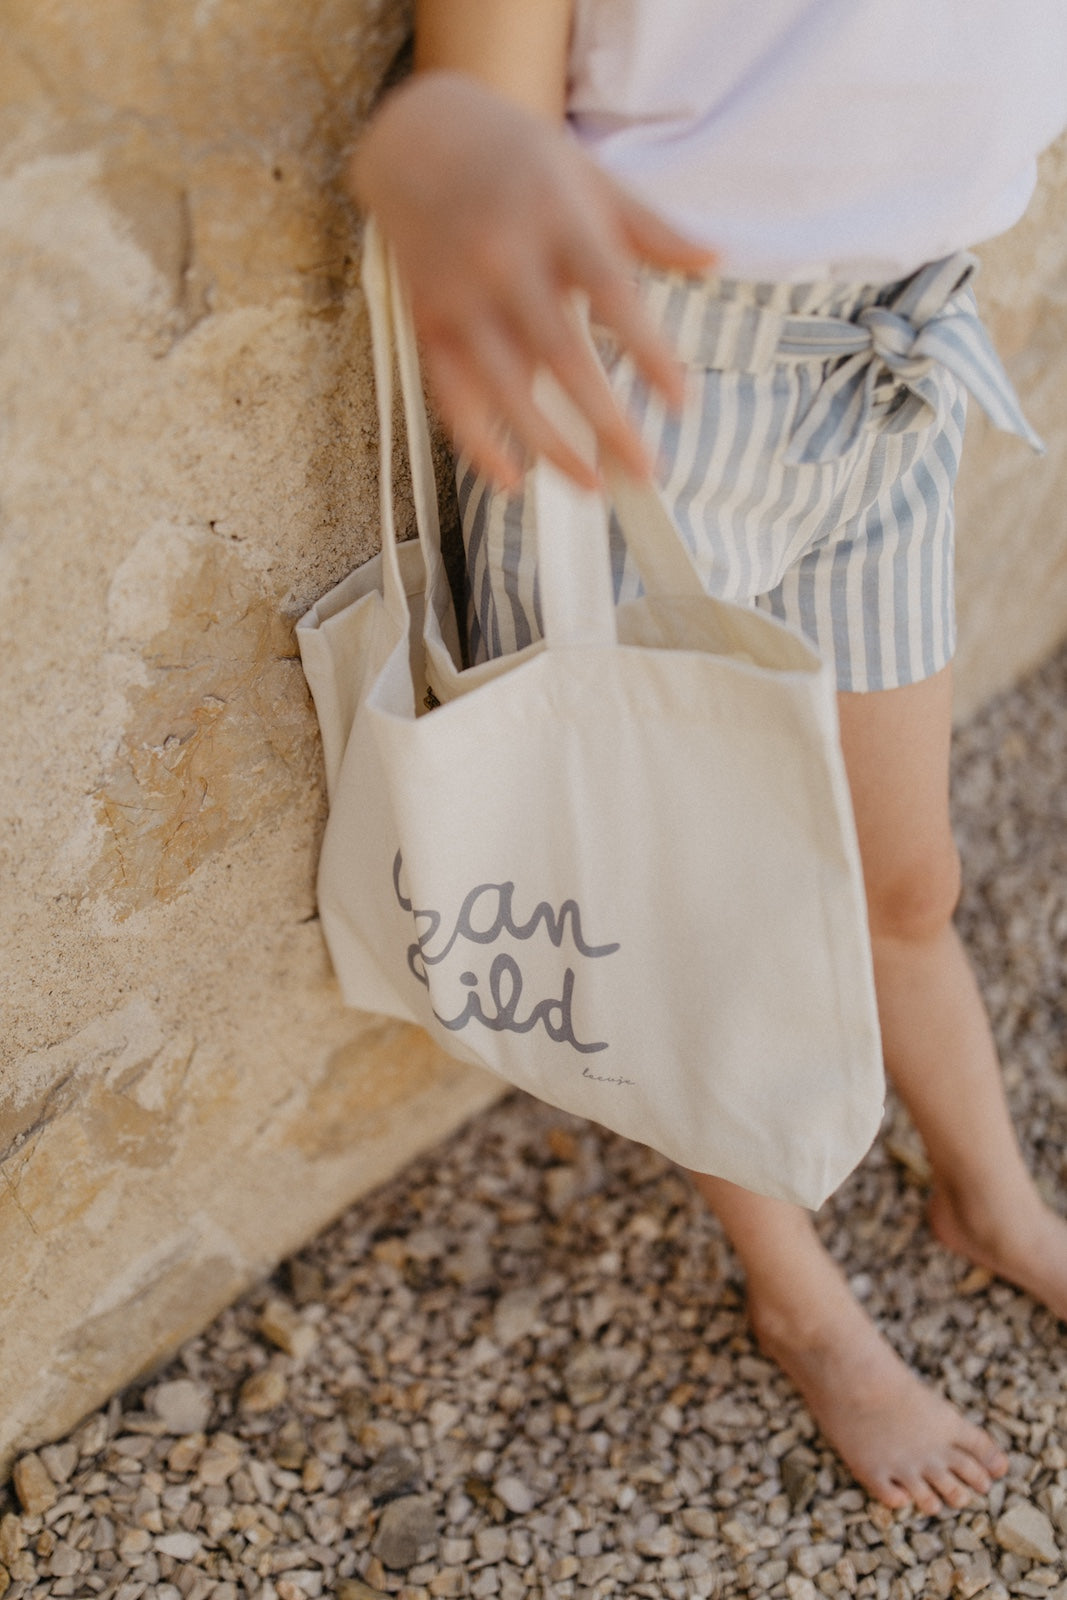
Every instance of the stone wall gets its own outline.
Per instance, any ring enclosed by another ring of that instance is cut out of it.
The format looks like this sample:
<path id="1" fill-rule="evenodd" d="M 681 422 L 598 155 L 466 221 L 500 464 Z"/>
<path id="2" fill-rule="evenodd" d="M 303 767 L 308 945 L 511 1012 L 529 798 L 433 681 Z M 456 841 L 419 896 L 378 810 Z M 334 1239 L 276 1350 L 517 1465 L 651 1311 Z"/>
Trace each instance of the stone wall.
<path id="1" fill-rule="evenodd" d="M 314 918 L 313 868 L 324 811 L 317 737 L 292 638 L 293 619 L 376 544 L 375 444 L 364 316 L 355 277 L 356 221 L 336 190 L 341 156 L 408 28 L 398 0 L 319 0 L 312 6 L 215 0 L 168 8 L 153 0 L 7 2 L 0 17 L 0 601 L 7 652 L 0 688 L 0 953 L 4 1026 L 0 1035 L 0 1251 L 3 1256 L 0 1472 L 16 1450 L 60 1434 L 116 1387 L 150 1367 L 348 1203 L 495 1095 L 495 1083 L 439 1057 L 418 1033 L 343 1011 Z M 1065 348 L 1067 149 L 1059 148 L 1032 221 L 988 253 L 987 291 L 998 333 L 1052 452 L 1035 468 L 1021 445 L 975 436 L 965 497 L 963 694 L 969 706 L 1045 652 L 1067 627 Z"/>
<path id="2" fill-rule="evenodd" d="M 957 667 L 957 709 L 961 718 L 1043 659 L 1067 635 L 1067 136 L 1042 158 L 1039 188 L 1023 221 L 1007 234 L 981 248 L 982 268 L 976 286 L 980 307 L 1032 421 L 1049 449 L 1040 460 L 1021 441 L 994 431 L 976 405 L 971 407 L 958 496 L 958 594 L 960 633 Z"/>
<path id="3" fill-rule="evenodd" d="M 376 446 L 365 322 L 356 282 L 357 221 L 336 189 L 340 158 L 408 28 L 399 4 L 219 0 L 169 8 L 148 0 L 14 5 L 0 17 L 0 604 L 7 647 L 2 681 L 0 1152 L 0 1345 L 0 1471 L 16 1448 L 60 1433 L 114 1388 L 157 1360 L 351 1200 L 496 1094 L 496 1082 L 438 1058 L 420 1034 L 342 1009 L 314 917 L 313 871 L 324 808 L 318 738 L 291 632 L 293 619 L 376 544 Z"/>

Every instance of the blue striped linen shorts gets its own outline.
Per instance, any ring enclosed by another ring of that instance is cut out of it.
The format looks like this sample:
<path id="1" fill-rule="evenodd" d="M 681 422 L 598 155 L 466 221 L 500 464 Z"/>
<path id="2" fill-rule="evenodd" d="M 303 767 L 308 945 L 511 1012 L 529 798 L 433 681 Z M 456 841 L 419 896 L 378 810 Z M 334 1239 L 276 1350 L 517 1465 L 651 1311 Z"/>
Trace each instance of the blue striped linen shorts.
<path id="1" fill-rule="evenodd" d="M 840 690 L 877 690 L 914 683 L 939 671 L 950 659 L 955 645 L 953 501 L 969 388 L 996 420 L 1036 444 L 976 314 L 969 282 L 975 258 L 961 255 L 923 269 L 913 277 L 890 285 L 749 283 L 645 272 L 639 282 L 652 318 L 687 369 L 682 414 L 672 416 L 606 335 L 596 338 L 613 389 L 658 463 L 657 480 L 710 594 L 763 609 L 800 630 L 834 667 Z M 468 644 L 474 662 L 516 651 L 541 634 L 535 532 L 526 485 L 511 493 L 495 489 L 461 457 L 456 476 L 469 579 Z M 610 539 L 617 601 L 638 596 L 641 584 L 613 516 Z"/>

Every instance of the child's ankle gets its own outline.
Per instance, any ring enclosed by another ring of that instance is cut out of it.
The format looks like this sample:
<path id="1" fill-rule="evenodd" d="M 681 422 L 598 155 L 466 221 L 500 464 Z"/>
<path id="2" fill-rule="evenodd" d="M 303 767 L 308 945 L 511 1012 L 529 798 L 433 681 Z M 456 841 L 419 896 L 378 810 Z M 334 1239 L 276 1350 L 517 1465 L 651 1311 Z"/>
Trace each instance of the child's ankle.
<path id="1" fill-rule="evenodd" d="M 782 1292 L 781 1286 L 763 1286 L 750 1282 L 748 1287 L 747 1312 L 754 1335 L 765 1352 L 771 1355 L 784 1348 L 813 1350 L 832 1341 L 832 1326 L 834 1319 L 834 1296 L 822 1296 L 804 1291 L 791 1294 Z"/>

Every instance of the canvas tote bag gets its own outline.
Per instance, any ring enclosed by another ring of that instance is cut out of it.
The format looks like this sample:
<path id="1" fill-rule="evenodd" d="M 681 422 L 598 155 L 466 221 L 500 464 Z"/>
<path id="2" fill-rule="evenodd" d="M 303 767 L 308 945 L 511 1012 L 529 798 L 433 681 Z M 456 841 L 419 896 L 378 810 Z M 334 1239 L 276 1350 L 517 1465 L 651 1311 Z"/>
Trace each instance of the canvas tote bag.
<path id="1" fill-rule="evenodd" d="M 862 1157 L 879 1127 L 884 1089 L 860 866 L 828 672 L 801 637 L 758 611 L 708 598 L 658 496 L 651 489 L 616 483 L 615 506 L 648 593 L 614 608 L 604 503 L 543 466 L 535 474 L 544 638 L 518 654 L 462 671 L 440 546 L 430 446 L 412 325 L 374 225 L 369 225 L 363 277 L 371 314 L 380 428 L 382 552 L 322 599 L 299 623 L 297 637 L 322 728 L 330 805 L 317 883 L 322 925 L 347 1004 L 419 1023 L 450 1054 L 487 1067 L 542 1099 L 600 1122 L 686 1165 L 772 1196 L 817 1207 Z M 400 369 L 419 531 L 418 541 L 395 544 L 391 437 L 393 345 Z"/>

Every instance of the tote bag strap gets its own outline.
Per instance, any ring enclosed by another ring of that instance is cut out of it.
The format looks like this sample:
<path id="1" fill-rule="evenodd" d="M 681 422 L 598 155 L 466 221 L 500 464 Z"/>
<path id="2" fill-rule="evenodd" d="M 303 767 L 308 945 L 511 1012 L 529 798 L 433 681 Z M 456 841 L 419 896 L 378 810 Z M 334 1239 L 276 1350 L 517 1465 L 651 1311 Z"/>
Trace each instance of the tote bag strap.
<path id="1" fill-rule="evenodd" d="M 380 435 L 384 589 L 387 608 L 406 625 L 408 610 L 395 549 L 392 456 L 393 347 L 397 354 L 419 537 L 426 568 L 428 598 L 441 570 L 440 530 L 430 438 L 413 324 L 397 271 L 374 219 L 368 218 L 364 244 L 363 283 L 370 313 Z M 542 458 L 531 473 L 538 535 L 538 582 L 547 648 L 614 644 L 617 639 L 607 527 L 607 503 L 599 492 L 582 490 Z M 653 598 L 692 598 L 733 609 L 709 597 L 692 558 L 656 486 L 631 479 L 609 466 L 605 469 L 610 499 L 648 595 Z M 550 373 L 538 373 L 535 392 L 538 405 L 587 459 L 594 459 L 595 445 L 590 428 Z M 586 319 L 579 312 L 582 327 L 592 347 Z M 763 618 L 774 633 L 779 626 Z"/>
<path id="2" fill-rule="evenodd" d="M 382 532 L 383 590 L 387 610 L 405 628 L 408 621 L 408 608 L 396 553 L 393 468 L 393 353 L 395 348 L 402 395 L 418 533 L 427 571 L 427 591 L 430 595 L 437 564 L 441 561 L 439 521 L 429 433 L 413 323 L 396 267 L 373 216 L 365 227 L 362 280 L 370 318 L 380 444 L 379 478 Z M 600 494 L 584 494 L 543 461 L 534 472 L 539 528 L 549 530 L 539 549 L 539 574 L 547 646 L 616 642 L 605 507 Z M 577 436 L 584 425 L 556 384 L 542 376 L 547 408 L 559 411 L 562 425 Z"/>
<path id="3" fill-rule="evenodd" d="M 397 554 L 394 509 L 393 455 L 393 390 L 394 308 L 384 243 L 374 219 L 369 216 L 365 228 L 361 280 L 369 314 L 379 434 L 379 495 L 381 528 L 383 596 L 387 612 L 400 628 L 405 632 L 411 619 Z"/>
<path id="4" fill-rule="evenodd" d="M 538 546 L 538 578 L 546 642 L 551 649 L 566 644 L 613 644 L 617 639 L 608 532 L 608 506 L 601 492 L 583 490 L 541 457 L 532 474 Z M 611 503 L 648 595 L 708 599 L 700 575 L 656 487 L 611 471 L 607 473 Z M 542 371 L 536 379 L 534 397 L 539 408 L 587 463 L 596 460 L 595 440 L 591 427 L 551 374 Z"/>
<path id="5" fill-rule="evenodd" d="M 397 354 L 417 528 L 426 569 L 426 603 L 423 632 L 427 653 L 442 685 L 454 679 L 461 655 L 453 601 L 444 563 L 437 490 L 430 431 L 423 389 L 414 327 L 406 295 L 391 251 L 387 251 L 393 330 Z"/>
<path id="6" fill-rule="evenodd" d="M 543 457 L 539 457 L 528 479 L 537 531 L 537 584 L 546 646 L 550 649 L 578 646 L 615 645 L 617 636 L 609 550 L 607 506 L 601 493 L 581 489 Z M 541 370 L 534 381 L 534 400 L 539 409 L 587 462 L 595 460 L 595 441 L 592 430 L 551 374 Z"/>
<path id="7" fill-rule="evenodd" d="M 413 322 L 394 261 L 375 219 L 370 215 L 365 225 L 361 279 L 370 319 L 379 428 L 380 490 L 384 596 L 387 609 L 406 626 L 408 615 L 395 547 L 396 541 L 393 486 L 393 372 L 394 354 L 399 373 L 417 530 L 425 571 L 426 603 L 423 631 L 427 651 L 443 680 L 454 680 L 460 655 L 458 634 L 441 547 L 441 536 L 431 438 L 421 380 Z"/>

